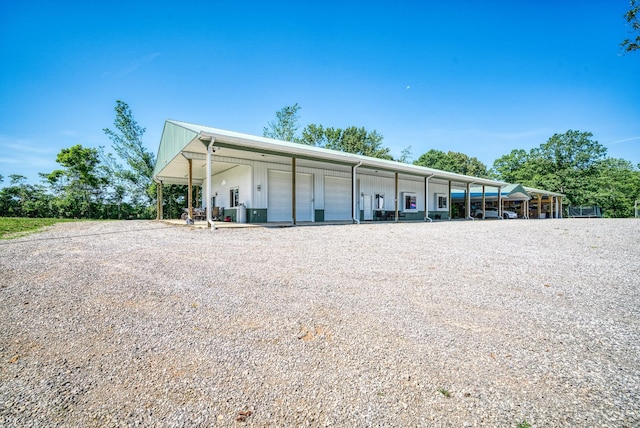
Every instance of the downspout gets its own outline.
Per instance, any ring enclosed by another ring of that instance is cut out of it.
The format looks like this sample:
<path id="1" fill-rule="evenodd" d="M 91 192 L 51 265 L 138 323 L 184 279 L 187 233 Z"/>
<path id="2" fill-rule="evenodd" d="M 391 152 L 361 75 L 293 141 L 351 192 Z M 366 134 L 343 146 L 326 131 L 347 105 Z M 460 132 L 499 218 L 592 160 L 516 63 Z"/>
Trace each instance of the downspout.
<path id="1" fill-rule="evenodd" d="M 362 165 L 362 161 L 361 161 L 356 165 L 352 166 L 352 212 L 353 222 L 357 224 L 360 224 L 360 222 L 356 215 L 356 211 L 357 207 L 356 200 L 357 195 L 356 194 L 356 169 Z"/>
<path id="2" fill-rule="evenodd" d="M 432 174 L 429 176 L 425 177 L 425 221 L 431 222 L 433 221 L 429 216 L 429 198 L 428 185 L 429 179 L 433 177 L 436 174 Z"/>
<path id="3" fill-rule="evenodd" d="M 207 224 L 212 230 L 216 229 L 212 214 L 211 197 L 212 197 L 211 168 L 212 155 L 214 151 L 213 146 L 215 140 L 212 136 L 207 148 L 207 156 L 206 173 L 207 193 L 206 198 Z"/>

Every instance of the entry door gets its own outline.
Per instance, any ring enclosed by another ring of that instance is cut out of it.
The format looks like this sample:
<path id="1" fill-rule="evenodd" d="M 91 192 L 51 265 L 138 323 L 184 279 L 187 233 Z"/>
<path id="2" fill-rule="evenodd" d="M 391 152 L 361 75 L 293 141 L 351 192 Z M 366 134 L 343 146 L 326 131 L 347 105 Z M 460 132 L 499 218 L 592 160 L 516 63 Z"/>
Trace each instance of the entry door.
<path id="1" fill-rule="evenodd" d="M 364 194 L 363 197 L 364 220 L 373 220 L 373 212 L 372 199 L 372 195 L 368 195 Z"/>
<path id="2" fill-rule="evenodd" d="M 296 221 L 301 222 L 301 221 L 310 222 L 314 220 L 313 199 L 313 177 L 311 174 L 301 173 L 296 173 Z"/>

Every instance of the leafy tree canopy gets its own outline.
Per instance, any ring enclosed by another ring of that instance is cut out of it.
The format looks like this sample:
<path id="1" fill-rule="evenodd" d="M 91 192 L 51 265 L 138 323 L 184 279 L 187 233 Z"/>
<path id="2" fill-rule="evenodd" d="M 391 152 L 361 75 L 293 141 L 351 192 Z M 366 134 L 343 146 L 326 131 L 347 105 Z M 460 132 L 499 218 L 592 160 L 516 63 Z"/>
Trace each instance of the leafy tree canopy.
<path id="1" fill-rule="evenodd" d="M 487 167 L 475 157 L 470 157 L 463 153 L 450 151 L 446 152 L 435 149 L 431 149 L 419 157 L 414 163 L 416 165 L 477 177 L 488 177 Z"/>
<path id="2" fill-rule="evenodd" d="M 114 156 L 103 152 L 103 158 L 110 172 L 119 183 L 113 183 L 127 188 L 130 197 L 135 204 L 144 199 L 151 208 L 155 199 L 155 184 L 153 180 L 153 172 L 155 164 L 154 155 L 145 148 L 142 138 L 146 130 L 135 121 L 133 114 L 127 103 L 117 99 L 115 108 L 116 116 L 114 122 L 116 131 L 106 128 L 102 129 L 112 142 L 112 148 L 121 160 L 125 162 L 126 166 L 122 166 Z"/>
<path id="3" fill-rule="evenodd" d="M 276 113 L 276 119 L 263 128 L 263 136 L 267 137 L 335 150 L 385 159 L 393 160 L 388 148 L 382 146 L 383 136 L 375 130 L 369 132 L 363 127 L 352 126 L 344 129 L 312 124 L 307 125 L 302 131 L 302 136 L 296 136 L 299 128 L 299 112 L 301 108 L 297 103 L 292 106 L 286 106 Z"/>
<path id="4" fill-rule="evenodd" d="M 284 107 L 276 113 L 276 119 L 268 123 L 268 126 L 263 128 L 263 136 L 284 141 L 295 142 L 299 142 L 299 139 L 296 134 L 299 128 L 299 110 L 302 108 L 296 103 L 292 106 L 286 106 Z"/>
<path id="5" fill-rule="evenodd" d="M 625 52 L 631 52 L 640 49 L 640 22 L 639 18 L 640 12 L 640 2 L 637 0 L 630 0 L 630 10 L 623 15 L 625 19 L 631 27 L 630 33 L 636 34 L 635 39 L 633 37 L 630 39 L 626 39 L 620 44 L 623 48 Z"/>
<path id="6" fill-rule="evenodd" d="M 329 128 L 325 129 L 325 134 L 326 140 L 325 148 L 372 157 L 383 159 L 393 160 L 389 149 L 382 146 L 383 136 L 375 130 L 369 132 L 363 127 L 359 128 L 352 126 L 345 129 L 335 128 Z"/>
<path id="7" fill-rule="evenodd" d="M 627 160 L 606 157 L 606 148 L 592 138 L 592 133 L 570 130 L 562 134 L 555 134 L 546 142 L 528 152 L 521 150 L 513 150 L 510 154 L 502 156 L 493 163 L 492 174 L 495 178 L 508 182 L 564 193 L 571 205 L 597 205 L 604 209 L 605 215 L 615 217 L 623 217 L 631 215 L 633 202 L 640 197 L 640 170 Z"/>
<path id="8" fill-rule="evenodd" d="M 60 195 L 57 201 L 59 209 L 63 217 L 76 217 L 91 218 L 94 212 L 95 204 L 100 201 L 104 187 L 108 182 L 106 173 L 100 166 L 99 153 L 97 149 L 91 148 L 85 148 L 80 145 L 76 145 L 69 148 L 62 149 L 58 154 L 56 160 L 64 169 L 56 170 L 48 174 L 43 175 L 55 191 Z"/>
<path id="9" fill-rule="evenodd" d="M 604 208 L 605 215 L 609 217 L 632 217 L 634 214 L 633 208 L 636 200 L 640 200 L 640 170 L 627 160 L 616 158 L 606 158 L 597 164 L 597 175 L 593 178 L 595 185 L 595 191 L 588 197 L 588 204 L 596 205 Z"/>

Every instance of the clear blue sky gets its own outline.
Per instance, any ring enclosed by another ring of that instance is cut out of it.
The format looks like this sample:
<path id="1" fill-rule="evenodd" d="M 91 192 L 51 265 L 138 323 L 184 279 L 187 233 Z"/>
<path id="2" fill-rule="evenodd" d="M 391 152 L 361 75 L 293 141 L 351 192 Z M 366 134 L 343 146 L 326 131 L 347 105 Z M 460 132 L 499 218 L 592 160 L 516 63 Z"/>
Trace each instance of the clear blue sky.
<path id="1" fill-rule="evenodd" d="M 5 178 L 14 173 L 26 175 L 31 183 L 40 182 L 37 173 L 56 170 L 55 158 L 60 149 L 77 144 L 93 147 L 110 145 L 102 129 L 113 128 L 115 100 L 127 101 L 137 122 L 147 129 L 144 141 L 155 155 L 165 119 L 175 119 L 258 135 L 281 107 L 299 102 L 302 126 L 313 123 L 336 127 L 359 126 L 380 132 L 396 157 L 409 145 L 415 158 L 432 148 L 457 151 L 476 157 L 490 167 L 495 159 L 515 149 L 530 149 L 569 129 L 593 132 L 593 138 L 608 148 L 608 155 L 640 163 L 640 51 L 622 56 L 619 44 L 630 31 L 622 15 L 630 8 L 628 0 L 574 1 L 319 1 L 188 1 L 184 2 L 136 1 L 4 1 L 0 5 L 0 171 Z"/>

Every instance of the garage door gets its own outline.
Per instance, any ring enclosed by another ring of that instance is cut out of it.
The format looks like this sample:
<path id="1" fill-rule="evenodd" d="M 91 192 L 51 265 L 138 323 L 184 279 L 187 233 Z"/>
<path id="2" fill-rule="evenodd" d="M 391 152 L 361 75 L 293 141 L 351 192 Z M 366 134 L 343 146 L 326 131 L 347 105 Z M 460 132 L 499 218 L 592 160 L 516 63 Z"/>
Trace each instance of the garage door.
<path id="1" fill-rule="evenodd" d="M 338 220 L 347 220 L 351 219 L 351 211 L 352 207 L 351 196 L 351 179 L 345 178 L 326 176 L 325 178 L 324 207 L 324 217 L 325 221 Z"/>
<path id="2" fill-rule="evenodd" d="M 288 222 L 292 220 L 291 173 L 283 171 L 268 170 L 268 202 L 267 221 L 272 222 Z M 313 221 L 313 183 L 311 174 L 296 173 L 296 221 Z"/>

